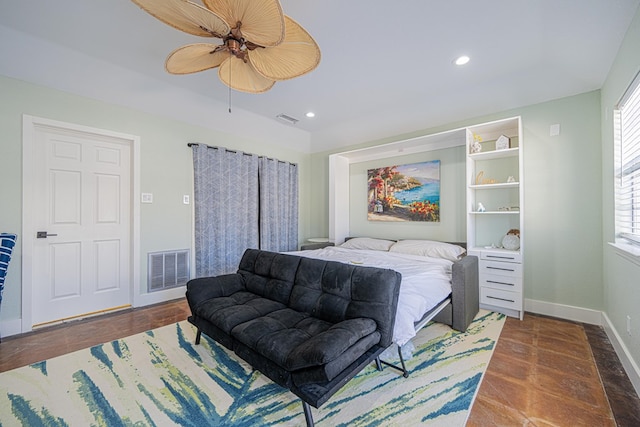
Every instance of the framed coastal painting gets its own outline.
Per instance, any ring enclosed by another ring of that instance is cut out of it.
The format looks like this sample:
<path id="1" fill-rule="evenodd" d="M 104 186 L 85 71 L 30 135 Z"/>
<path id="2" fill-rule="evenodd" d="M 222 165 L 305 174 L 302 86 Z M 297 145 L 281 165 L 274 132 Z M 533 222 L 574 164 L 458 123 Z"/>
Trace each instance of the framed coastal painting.
<path id="1" fill-rule="evenodd" d="M 368 194 L 368 221 L 407 221 L 440 222 L 440 160 L 434 160 L 425 162 L 391 166 L 372 169 L 367 170 Z"/>

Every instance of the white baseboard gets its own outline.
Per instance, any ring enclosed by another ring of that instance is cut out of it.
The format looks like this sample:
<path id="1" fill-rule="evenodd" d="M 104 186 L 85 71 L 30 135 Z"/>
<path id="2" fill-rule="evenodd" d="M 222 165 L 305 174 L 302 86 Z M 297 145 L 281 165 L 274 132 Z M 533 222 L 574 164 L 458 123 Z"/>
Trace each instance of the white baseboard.
<path id="1" fill-rule="evenodd" d="M 0 322 L 0 337 L 6 337 L 19 334 L 23 331 L 21 330 L 22 326 L 22 319 L 12 319 Z"/>
<path id="2" fill-rule="evenodd" d="M 528 299 L 525 299 L 524 305 L 525 307 L 525 312 L 529 312 L 539 314 L 590 324 L 597 325 L 602 325 L 602 311 L 578 307 Z"/>
<path id="3" fill-rule="evenodd" d="M 633 359 L 630 353 L 608 317 L 606 313 L 602 313 L 602 325 L 619 359 L 637 394 L 640 395 L 640 369 Z"/>
<path id="4" fill-rule="evenodd" d="M 133 307 L 141 307 L 168 301 L 185 297 L 186 286 L 178 287 L 166 290 L 142 294 L 135 296 L 134 300 Z"/>

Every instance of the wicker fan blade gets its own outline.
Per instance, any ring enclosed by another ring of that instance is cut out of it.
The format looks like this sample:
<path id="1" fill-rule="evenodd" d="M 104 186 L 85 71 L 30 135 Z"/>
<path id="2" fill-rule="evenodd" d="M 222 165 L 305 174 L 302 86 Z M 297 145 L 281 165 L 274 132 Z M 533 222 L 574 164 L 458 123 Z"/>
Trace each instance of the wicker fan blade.
<path id="1" fill-rule="evenodd" d="M 250 93 L 260 93 L 268 91 L 276 82 L 266 78 L 256 72 L 250 62 L 246 62 L 231 55 L 230 54 L 229 58 L 220 65 L 218 72 L 219 77 L 222 82 L 234 90 Z"/>
<path id="2" fill-rule="evenodd" d="M 258 48 L 248 51 L 248 55 L 252 63 L 257 71 L 268 79 L 277 80 L 285 80 L 294 78 L 310 72 L 318 66 L 321 56 L 320 50 L 317 44 L 307 31 L 291 18 L 287 16 L 285 18 L 285 39 L 280 45 L 269 48 Z"/>
<path id="3" fill-rule="evenodd" d="M 175 28 L 190 34 L 206 37 L 217 37 L 221 38 L 228 34 L 231 29 L 225 20 L 215 13 L 199 5 L 186 0 L 131 0 L 144 10 L 161 21 Z"/>
<path id="4" fill-rule="evenodd" d="M 166 70 L 170 73 L 175 74 L 186 74 L 198 72 L 217 67 L 225 60 L 229 57 L 229 53 L 224 49 L 217 45 L 206 43 L 200 43 L 196 44 L 192 44 L 181 47 L 173 51 L 167 58 L 165 65 Z"/>
<path id="5" fill-rule="evenodd" d="M 244 39 L 258 45 L 268 47 L 277 46 L 284 40 L 285 34 L 285 22 L 282 8 L 278 0 L 203 0 L 204 5 L 223 19 L 232 27 L 235 27 L 237 22 L 241 22 L 240 30 Z"/>

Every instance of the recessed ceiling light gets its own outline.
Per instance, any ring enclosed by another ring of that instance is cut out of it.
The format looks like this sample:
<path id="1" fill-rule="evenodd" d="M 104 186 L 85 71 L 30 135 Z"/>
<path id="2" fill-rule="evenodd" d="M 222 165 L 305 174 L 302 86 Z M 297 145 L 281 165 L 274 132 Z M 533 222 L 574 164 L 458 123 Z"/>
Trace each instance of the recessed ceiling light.
<path id="1" fill-rule="evenodd" d="M 461 56 L 456 59 L 455 58 L 454 64 L 460 66 L 467 64 L 470 60 L 470 59 L 468 56 L 464 55 L 462 56 Z"/>
<path id="2" fill-rule="evenodd" d="M 315 113 L 310 111 L 311 112 L 307 112 L 306 115 L 307 118 L 311 118 L 315 117 Z"/>

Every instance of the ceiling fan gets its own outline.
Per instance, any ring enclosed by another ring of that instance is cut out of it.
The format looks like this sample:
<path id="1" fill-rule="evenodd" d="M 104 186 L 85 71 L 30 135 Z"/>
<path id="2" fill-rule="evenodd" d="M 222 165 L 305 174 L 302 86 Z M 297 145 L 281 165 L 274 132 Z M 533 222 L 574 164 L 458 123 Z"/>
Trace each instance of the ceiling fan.
<path id="1" fill-rule="evenodd" d="M 222 39 L 222 44 L 200 43 L 190 44 L 179 48 L 170 53 L 165 62 L 166 71 L 173 74 L 187 74 L 217 68 L 220 80 L 230 88 L 247 93 L 262 93 L 272 88 L 276 81 L 291 79 L 305 74 L 316 68 L 320 61 L 320 49 L 309 33 L 291 18 L 285 15 L 278 0 L 202 0 L 203 6 L 187 0 L 131 0 L 138 6 L 161 21 L 177 29 L 193 35 Z"/>

